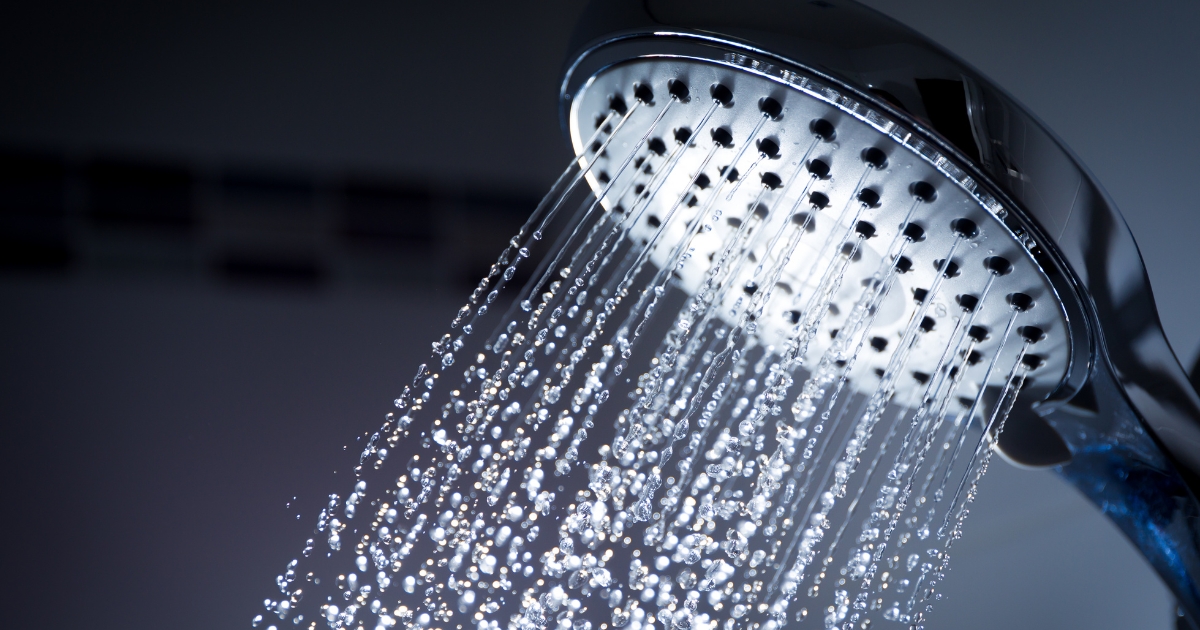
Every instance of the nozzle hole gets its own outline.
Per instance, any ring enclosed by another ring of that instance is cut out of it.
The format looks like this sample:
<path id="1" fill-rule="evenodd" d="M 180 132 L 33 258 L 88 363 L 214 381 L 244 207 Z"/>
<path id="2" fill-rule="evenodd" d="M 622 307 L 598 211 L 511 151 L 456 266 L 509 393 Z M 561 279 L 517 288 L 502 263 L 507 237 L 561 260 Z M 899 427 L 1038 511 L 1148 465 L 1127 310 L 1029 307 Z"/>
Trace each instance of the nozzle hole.
<path id="1" fill-rule="evenodd" d="M 733 137 L 729 130 L 723 127 L 713 128 L 711 132 L 712 140 L 717 144 L 725 148 L 732 146 L 733 142 Z"/>
<path id="2" fill-rule="evenodd" d="M 772 172 L 762 173 L 761 179 L 762 185 L 767 188 L 773 190 L 777 189 L 782 186 L 782 181 L 779 175 Z"/>
<path id="3" fill-rule="evenodd" d="M 1027 311 L 1034 305 L 1034 300 L 1026 294 L 1017 292 L 1008 295 L 1007 298 L 1008 303 L 1015 309 L 1022 312 Z"/>
<path id="4" fill-rule="evenodd" d="M 868 208 L 875 208 L 879 206 L 880 196 L 876 191 L 870 188 L 864 188 L 858 192 L 857 200 Z"/>
<path id="5" fill-rule="evenodd" d="M 903 234 L 909 241 L 914 243 L 923 241 L 925 238 L 925 233 L 923 227 L 911 222 L 904 225 Z"/>
<path id="6" fill-rule="evenodd" d="M 827 120 L 818 118 L 811 121 L 809 126 L 811 133 L 822 141 L 826 142 L 830 142 L 834 140 L 836 136 L 836 131 L 834 125 Z"/>
<path id="7" fill-rule="evenodd" d="M 768 96 L 759 101 L 759 108 L 763 115 L 773 120 L 779 120 L 782 115 L 783 106 L 778 101 L 773 98 Z"/>
<path id="8" fill-rule="evenodd" d="M 1025 326 L 1018 329 L 1018 333 L 1027 341 L 1030 343 L 1036 343 L 1046 337 L 1045 333 L 1041 328 L 1034 326 Z"/>
<path id="9" fill-rule="evenodd" d="M 684 103 L 688 102 L 690 96 L 688 87 L 684 82 L 676 79 L 672 79 L 668 81 L 668 93 L 677 101 Z"/>
<path id="10" fill-rule="evenodd" d="M 1012 264 L 1005 258 L 997 256 L 985 258 L 984 263 L 985 268 L 997 275 L 1006 275 L 1012 271 Z"/>
<path id="11" fill-rule="evenodd" d="M 946 278 L 953 278 L 960 275 L 960 269 L 958 264 L 952 261 L 947 262 L 946 260 L 942 259 L 934 260 L 934 268 L 941 271 Z"/>
<path id="12" fill-rule="evenodd" d="M 733 103 L 733 92 L 723 84 L 717 83 L 711 86 L 710 90 L 710 94 L 713 100 L 718 103 L 723 107 L 730 107 Z"/>
<path id="13" fill-rule="evenodd" d="M 887 155 L 880 149 L 873 146 L 862 151 L 861 156 L 862 160 L 869 166 L 877 170 L 881 170 L 887 166 Z"/>
<path id="14" fill-rule="evenodd" d="M 778 159 L 780 155 L 779 153 L 780 149 L 778 142 L 771 138 L 765 138 L 757 141 L 757 148 L 762 155 L 769 159 Z"/>
<path id="15" fill-rule="evenodd" d="M 653 104 L 654 97 L 652 89 L 648 85 L 640 83 L 635 83 L 633 89 L 633 94 L 635 98 L 642 103 L 648 105 Z"/>
<path id="16" fill-rule="evenodd" d="M 811 175 L 819 179 L 824 179 L 828 178 L 830 171 L 830 167 L 828 163 L 820 159 L 813 159 L 807 164 L 807 168 Z"/>
<path id="17" fill-rule="evenodd" d="M 974 239 L 978 234 L 978 228 L 974 221 L 964 218 L 960 218 L 951 221 L 951 229 L 956 233 L 966 239 Z"/>
<path id="18" fill-rule="evenodd" d="M 910 184 L 909 191 L 912 196 L 922 202 L 927 203 L 933 202 L 937 198 L 937 193 L 934 186 L 924 181 L 917 181 Z"/>
<path id="19" fill-rule="evenodd" d="M 810 214 L 806 212 L 798 212 L 791 215 L 791 220 L 795 225 L 805 226 L 804 228 L 806 232 L 813 232 L 815 229 L 815 222 Z"/>

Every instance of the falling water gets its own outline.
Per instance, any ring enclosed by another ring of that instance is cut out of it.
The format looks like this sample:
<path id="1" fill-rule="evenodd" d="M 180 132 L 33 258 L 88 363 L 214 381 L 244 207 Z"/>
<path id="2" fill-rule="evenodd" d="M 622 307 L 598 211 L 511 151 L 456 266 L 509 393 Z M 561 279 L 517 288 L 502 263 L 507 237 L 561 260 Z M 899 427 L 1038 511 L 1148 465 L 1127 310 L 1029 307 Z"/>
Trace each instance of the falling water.
<path id="1" fill-rule="evenodd" d="M 715 121 L 732 96 L 714 88 L 708 101 L 673 83 L 664 99 L 638 86 L 630 103 L 615 97 L 571 163 L 470 296 L 360 455 L 353 487 L 329 497 L 300 556 L 288 564 L 255 627 L 629 630 L 773 630 L 790 624 L 866 629 L 871 618 L 919 627 L 930 609 L 998 437 L 1037 361 L 1029 353 L 1038 329 L 1026 326 L 1016 355 L 1004 348 L 1030 303 L 1013 293 L 1005 321 L 984 321 L 980 314 L 1007 262 L 994 256 L 985 271 L 958 278 L 956 256 L 983 240 L 974 224 L 938 206 L 930 184 L 913 185 L 911 196 L 887 196 L 888 160 L 883 150 L 839 146 L 829 121 L 813 121 L 809 135 L 784 150 L 776 135 L 784 109 L 770 98 L 760 102 L 761 115 L 743 136 Z M 509 286 L 545 234 L 561 234 L 519 292 Z M 849 151 L 860 161 L 854 171 L 831 172 L 830 164 Z M 960 291 L 958 312 L 942 312 L 951 290 Z M 828 187 L 843 176 L 854 186 Z M 928 232 L 942 245 L 922 245 Z M 989 406 L 985 394 L 1003 385 Z"/>

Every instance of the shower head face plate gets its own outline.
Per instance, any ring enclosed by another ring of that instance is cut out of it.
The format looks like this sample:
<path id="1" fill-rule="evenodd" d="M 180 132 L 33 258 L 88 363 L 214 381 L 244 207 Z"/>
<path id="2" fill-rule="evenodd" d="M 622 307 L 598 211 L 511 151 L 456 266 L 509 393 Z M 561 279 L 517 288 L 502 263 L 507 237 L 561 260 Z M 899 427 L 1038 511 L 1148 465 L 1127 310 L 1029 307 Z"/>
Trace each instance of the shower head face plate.
<path id="1" fill-rule="evenodd" d="M 734 326 L 734 314 L 752 292 L 771 291 L 760 315 L 754 321 L 761 345 L 781 347 L 795 334 L 797 321 L 820 321 L 802 362 L 811 367 L 832 345 L 868 285 L 888 275 L 884 260 L 903 252 L 902 270 L 891 274 L 889 288 L 873 302 L 869 330 L 854 365 L 852 382 L 861 392 L 874 389 L 918 309 L 934 327 L 919 336 L 906 367 L 908 372 L 929 373 L 965 315 L 968 324 L 987 330 L 975 348 L 983 359 L 989 359 L 1001 347 L 1000 365 L 1014 360 L 1022 344 L 1000 339 L 1014 310 L 1008 295 L 1024 294 L 1033 302 L 1017 318 L 1011 338 L 1030 333 L 1038 340 L 1026 349 L 1036 355 L 1036 368 L 1028 372 L 1026 396 L 1044 396 L 1060 384 L 1070 365 L 1071 345 L 1067 317 L 1047 271 L 1003 220 L 1009 213 L 995 199 L 979 191 L 948 158 L 922 148 L 925 146 L 881 114 L 842 96 L 832 97 L 806 81 L 807 90 L 732 65 L 672 57 L 638 59 L 605 68 L 585 82 L 572 99 L 568 131 L 581 163 L 596 158 L 583 143 L 611 113 L 614 100 L 633 105 L 648 87 L 654 100 L 640 104 L 617 131 L 587 176 L 604 207 L 630 213 L 630 238 L 649 244 L 649 261 L 658 266 L 676 261 L 675 286 L 692 296 L 702 288 L 715 261 L 720 259 L 745 222 L 744 245 L 727 254 L 725 285 L 743 288 L 724 292 L 719 310 Z M 980 360 L 970 367 L 962 385 L 977 388 L 1004 385 L 1004 370 L 987 371 L 989 360 Z M 799 222 L 805 231 L 771 287 L 758 286 L 784 258 L 789 227 Z M 813 299 L 823 289 L 831 288 L 825 275 L 832 261 L 851 252 L 845 273 L 828 300 Z M 713 106 L 713 86 L 724 86 L 732 101 L 717 105 L 701 128 L 696 128 Z M 669 85 L 687 86 L 685 101 L 672 96 Z M 932 288 L 937 289 L 929 306 L 917 301 Z M 620 169 L 632 151 L 636 166 Z M 777 117 L 766 99 L 779 103 L 781 111 Z M 960 306 L 977 301 L 973 314 Z M 907 222 L 921 228 L 902 234 Z M 683 256 L 675 248 L 686 242 Z"/>

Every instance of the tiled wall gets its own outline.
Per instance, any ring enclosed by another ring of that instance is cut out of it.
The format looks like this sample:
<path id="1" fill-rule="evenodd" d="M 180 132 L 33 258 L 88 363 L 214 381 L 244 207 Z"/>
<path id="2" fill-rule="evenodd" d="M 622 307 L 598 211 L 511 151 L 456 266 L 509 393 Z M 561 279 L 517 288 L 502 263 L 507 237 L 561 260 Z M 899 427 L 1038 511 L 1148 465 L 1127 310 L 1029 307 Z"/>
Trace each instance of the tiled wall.
<path id="1" fill-rule="evenodd" d="M 309 173 L 292 170 L 237 167 L 201 168 L 179 163 L 98 157 L 81 159 L 52 154 L 0 149 L 0 273 L 43 273 L 160 276 L 176 280 L 282 284 L 314 288 L 343 285 L 423 286 L 472 286 L 538 202 L 539 191 L 496 191 L 483 187 L 456 188 L 410 180 L 362 176 L 352 173 Z"/>

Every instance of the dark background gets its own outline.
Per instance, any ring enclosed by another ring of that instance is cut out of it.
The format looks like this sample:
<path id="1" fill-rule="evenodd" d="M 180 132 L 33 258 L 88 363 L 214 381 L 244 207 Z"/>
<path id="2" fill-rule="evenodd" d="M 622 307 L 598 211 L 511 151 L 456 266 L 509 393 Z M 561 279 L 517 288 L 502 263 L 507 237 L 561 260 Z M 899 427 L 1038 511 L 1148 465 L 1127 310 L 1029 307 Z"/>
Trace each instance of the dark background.
<path id="1" fill-rule="evenodd" d="M 88 3 L 72 0 L 0 7 L 0 479 L 0 620 L 12 628 L 246 628 L 285 563 L 299 551 L 325 493 L 344 490 L 356 438 L 375 427 L 473 283 L 570 157 L 558 131 L 554 94 L 569 32 L 581 2 L 257 2 Z M 978 66 L 1038 113 L 1090 165 L 1124 212 L 1142 248 L 1169 339 L 1189 365 L 1200 342 L 1196 193 L 1200 48 L 1194 36 L 1200 9 L 1194 0 L 1160 2 L 873 0 L 868 3 L 916 27 Z M 1168 627 L 1172 607 L 1166 591 L 1131 548 L 1097 512 L 1052 475 L 993 466 L 930 627 Z"/>

